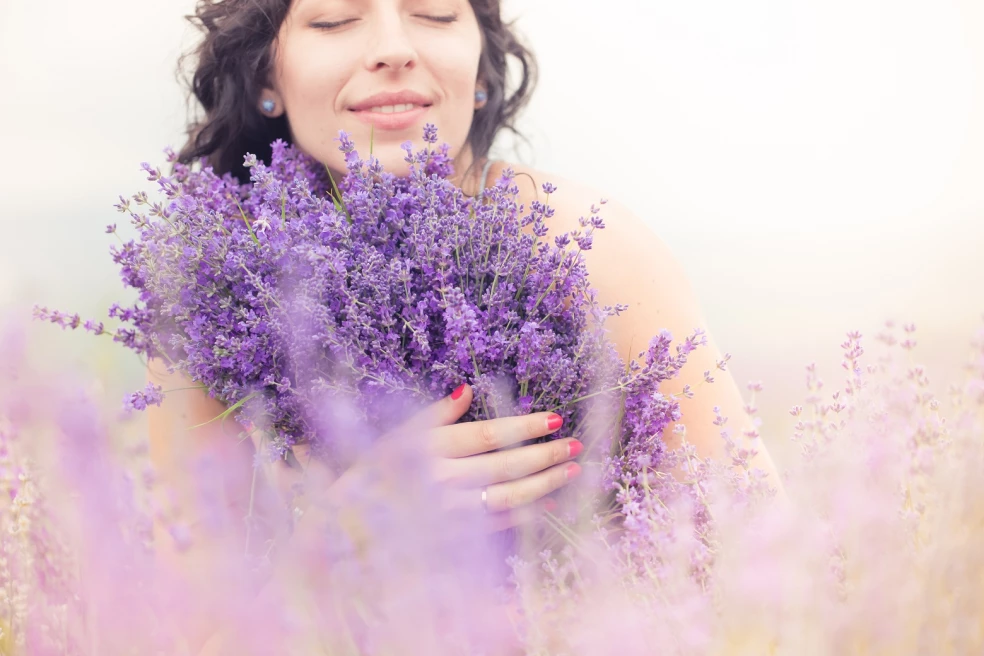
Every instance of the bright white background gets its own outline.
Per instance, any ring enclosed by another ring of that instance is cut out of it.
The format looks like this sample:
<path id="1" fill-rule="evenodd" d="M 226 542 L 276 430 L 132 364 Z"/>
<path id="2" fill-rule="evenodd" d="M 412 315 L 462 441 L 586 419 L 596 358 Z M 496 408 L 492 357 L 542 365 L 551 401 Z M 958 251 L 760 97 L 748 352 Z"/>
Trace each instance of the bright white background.
<path id="1" fill-rule="evenodd" d="M 885 318 L 914 321 L 920 329 L 920 357 L 940 381 L 956 374 L 984 308 L 984 8 L 977 0 L 606 0 L 506 0 L 505 17 L 514 17 L 541 63 L 541 83 L 522 125 L 535 149 L 499 153 L 595 186 L 632 207 L 672 246 L 692 277 L 715 339 L 734 355 L 733 368 L 740 382 L 759 378 L 767 385 L 762 401 L 770 443 L 781 452 L 788 420 L 784 410 L 804 397 L 802 366 L 815 359 L 829 379 L 839 378 L 836 347 L 847 330 L 857 328 L 872 336 Z M 152 3 L 129 0 L 1 0 L 0 5 L 0 72 L 4 88 L 0 112 L 0 309 L 7 315 L 36 301 L 95 315 L 120 294 L 103 226 L 120 218 L 111 207 L 118 196 L 144 187 L 139 162 L 161 163 L 164 145 L 181 146 L 186 107 L 174 75 L 177 56 L 194 42 L 182 16 L 193 8 L 192 0 Z"/>

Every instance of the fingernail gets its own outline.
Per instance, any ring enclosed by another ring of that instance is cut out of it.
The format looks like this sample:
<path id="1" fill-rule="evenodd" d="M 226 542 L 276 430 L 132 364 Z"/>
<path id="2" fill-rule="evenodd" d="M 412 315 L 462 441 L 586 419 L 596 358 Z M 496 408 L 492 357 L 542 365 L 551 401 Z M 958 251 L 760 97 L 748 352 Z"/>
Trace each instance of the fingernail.
<path id="1" fill-rule="evenodd" d="M 563 419 L 561 416 L 551 412 L 547 419 L 548 430 L 554 431 L 560 428 L 563 423 Z"/>
<path id="2" fill-rule="evenodd" d="M 581 453 L 583 449 L 583 445 L 579 440 L 574 440 L 569 443 L 569 457 L 575 457 Z"/>
<path id="3" fill-rule="evenodd" d="M 567 479 L 570 480 L 580 475 L 581 471 L 581 466 L 576 463 L 571 463 L 568 467 L 566 471 Z"/>
<path id="4" fill-rule="evenodd" d="M 547 498 L 543 503 L 544 509 L 552 513 L 557 507 L 557 502 L 551 498 Z"/>
<path id="5" fill-rule="evenodd" d="M 465 388 L 465 384 L 462 384 L 454 390 L 451 395 L 451 400 L 456 400 L 461 397 L 463 393 Z"/>

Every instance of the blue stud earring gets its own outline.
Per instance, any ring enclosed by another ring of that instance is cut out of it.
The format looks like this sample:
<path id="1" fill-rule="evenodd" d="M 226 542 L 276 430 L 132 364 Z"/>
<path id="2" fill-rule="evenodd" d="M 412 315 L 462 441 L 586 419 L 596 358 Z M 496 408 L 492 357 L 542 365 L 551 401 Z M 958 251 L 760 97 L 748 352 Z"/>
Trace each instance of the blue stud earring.
<path id="1" fill-rule="evenodd" d="M 274 111 L 276 105 L 274 101 L 270 99 L 267 99 L 262 102 L 262 107 L 265 112 L 270 113 Z"/>
<path id="2" fill-rule="evenodd" d="M 488 99 L 487 93 L 483 90 L 477 90 L 475 93 L 475 97 L 476 101 L 480 102 L 484 102 Z"/>

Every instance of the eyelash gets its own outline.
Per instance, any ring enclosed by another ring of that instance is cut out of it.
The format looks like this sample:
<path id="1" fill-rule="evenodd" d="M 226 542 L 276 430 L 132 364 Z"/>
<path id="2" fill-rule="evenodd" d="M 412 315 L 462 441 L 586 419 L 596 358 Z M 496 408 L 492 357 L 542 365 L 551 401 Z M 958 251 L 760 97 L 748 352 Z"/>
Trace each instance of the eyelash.
<path id="1" fill-rule="evenodd" d="M 313 23 L 312 26 L 318 29 L 329 30 L 355 21 L 357 19 L 348 19 L 350 20 L 335 22 L 323 22 Z M 430 16 L 422 15 L 421 17 L 437 22 L 447 24 L 453 23 L 458 19 L 457 15 L 443 16 Z"/>
<path id="2" fill-rule="evenodd" d="M 451 23 L 457 21 L 457 15 L 452 15 L 448 16 L 424 16 L 424 17 L 438 22 L 445 23 Z"/>

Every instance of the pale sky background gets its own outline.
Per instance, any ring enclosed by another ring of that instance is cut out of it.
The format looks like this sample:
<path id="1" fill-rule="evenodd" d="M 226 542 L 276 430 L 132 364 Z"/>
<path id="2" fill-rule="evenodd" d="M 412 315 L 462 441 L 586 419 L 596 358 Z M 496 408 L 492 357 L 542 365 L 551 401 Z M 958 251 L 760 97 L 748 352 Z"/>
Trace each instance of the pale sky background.
<path id="1" fill-rule="evenodd" d="M 968 353 L 966 345 L 984 310 L 984 5 L 970 0 L 697 0 L 682 2 L 657 0 L 507 0 L 504 13 L 517 23 L 541 63 L 541 84 L 521 125 L 535 146 L 517 158 L 548 172 L 587 182 L 632 207 L 675 249 L 698 292 L 713 335 L 732 360 L 738 382 L 761 379 L 767 388 L 761 399 L 770 440 L 784 441 L 789 423 L 785 409 L 804 398 L 803 366 L 815 360 L 829 380 L 840 380 L 838 345 L 850 328 L 873 335 L 886 317 L 915 322 L 921 331 L 919 357 L 941 381 L 955 374 Z M 177 57 L 195 38 L 183 18 L 194 2 L 0 0 L 0 69 L 5 89 L 0 107 L 0 231 L 0 309 L 6 317 L 35 301 L 96 316 L 121 294 L 103 226 L 123 218 L 111 208 L 118 196 L 144 188 L 139 162 L 162 163 L 165 145 L 180 146 L 186 107 L 173 75 Z M 86 340 L 73 340 L 72 357 L 87 363 Z"/>

